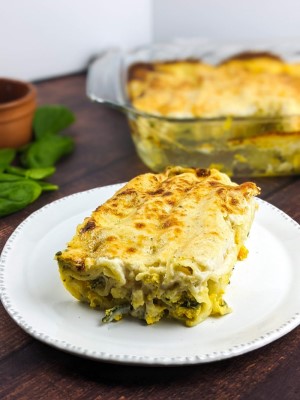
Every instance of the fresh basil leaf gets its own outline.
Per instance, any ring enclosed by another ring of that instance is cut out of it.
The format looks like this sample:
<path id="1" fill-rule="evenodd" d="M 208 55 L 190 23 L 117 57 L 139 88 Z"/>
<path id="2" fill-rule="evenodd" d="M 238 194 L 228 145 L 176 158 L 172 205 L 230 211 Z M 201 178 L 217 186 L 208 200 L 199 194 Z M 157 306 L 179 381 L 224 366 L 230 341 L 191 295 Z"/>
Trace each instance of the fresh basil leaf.
<path id="1" fill-rule="evenodd" d="M 2 148 L 4 149 L 0 149 L 0 171 L 3 171 L 6 167 L 10 165 L 14 159 L 16 155 L 16 150 L 11 148 Z"/>
<path id="2" fill-rule="evenodd" d="M 40 185 L 34 181 L 23 178 L 19 178 L 19 180 L 11 181 L 2 181 L 0 178 L 0 217 L 8 215 L 13 213 L 22 209 L 34 201 L 41 195 L 42 189 Z M 7 174 L 1 174 L 4 175 L 9 175 Z"/>
<path id="3" fill-rule="evenodd" d="M 75 121 L 75 116 L 71 110 L 64 106 L 58 105 L 46 105 L 38 108 L 35 113 L 33 121 L 33 128 L 36 139 L 40 139 L 46 135 L 51 134 L 55 134 L 61 132 Z"/>
<path id="4" fill-rule="evenodd" d="M 43 139 L 33 142 L 22 154 L 20 159 L 22 164 L 26 167 L 31 168 L 41 168 L 54 166 L 58 162 L 60 158 L 71 153 L 74 148 L 74 142 L 72 138 L 67 136 L 53 135 L 46 135 Z"/>

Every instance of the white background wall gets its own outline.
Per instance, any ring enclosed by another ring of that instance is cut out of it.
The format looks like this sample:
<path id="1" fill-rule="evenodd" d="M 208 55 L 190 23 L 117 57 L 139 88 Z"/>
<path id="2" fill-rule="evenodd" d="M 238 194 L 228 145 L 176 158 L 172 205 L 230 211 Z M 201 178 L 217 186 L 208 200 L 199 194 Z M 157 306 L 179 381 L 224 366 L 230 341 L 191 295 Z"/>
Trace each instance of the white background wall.
<path id="1" fill-rule="evenodd" d="M 30 80 L 35 80 L 79 71 L 85 68 L 90 58 L 94 56 L 104 49 L 114 45 L 128 48 L 153 41 L 166 41 L 174 38 L 197 37 L 239 41 L 258 39 L 300 37 L 300 0 L 160 0 L 0 0 L 0 75 Z"/>
<path id="2" fill-rule="evenodd" d="M 66 74 L 84 69 L 90 58 L 105 48 L 112 46 L 120 45 L 125 48 L 149 42 L 152 38 L 152 7 L 151 0 L 0 0 L 0 76 L 31 80 Z"/>
<path id="3" fill-rule="evenodd" d="M 300 0 L 153 0 L 153 24 L 154 40 L 159 41 L 165 41 L 175 37 L 202 37 L 223 40 L 244 41 L 258 39 L 285 38 L 298 36 L 300 38 Z"/>

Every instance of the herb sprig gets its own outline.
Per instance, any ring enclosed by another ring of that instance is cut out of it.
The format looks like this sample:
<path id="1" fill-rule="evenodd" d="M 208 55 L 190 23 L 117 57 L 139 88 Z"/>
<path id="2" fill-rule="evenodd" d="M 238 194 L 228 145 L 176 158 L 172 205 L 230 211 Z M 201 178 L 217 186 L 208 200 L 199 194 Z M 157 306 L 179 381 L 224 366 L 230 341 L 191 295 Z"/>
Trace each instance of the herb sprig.
<path id="1" fill-rule="evenodd" d="M 22 209 L 37 199 L 43 192 L 48 191 L 57 190 L 58 186 L 43 180 L 48 178 L 54 174 L 56 170 L 55 164 L 63 157 L 71 153 L 74 149 L 74 141 L 72 137 L 59 134 L 75 121 L 75 115 L 67 108 L 60 105 L 47 105 L 38 108 L 35 113 L 33 121 L 33 130 L 34 138 L 32 142 L 18 150 L 9 148 L 0 149 L 0 217 L 6 216 Z"/>

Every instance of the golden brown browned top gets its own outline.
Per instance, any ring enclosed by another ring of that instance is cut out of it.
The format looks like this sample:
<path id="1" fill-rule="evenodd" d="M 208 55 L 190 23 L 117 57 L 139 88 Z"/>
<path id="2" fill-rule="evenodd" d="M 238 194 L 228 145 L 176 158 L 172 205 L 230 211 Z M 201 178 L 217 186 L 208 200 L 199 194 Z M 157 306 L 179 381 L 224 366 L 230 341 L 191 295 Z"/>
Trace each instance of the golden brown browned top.
<path id="1" fill-rule="evenodd" d="M 173 167 L 160 174 L 147 173 L 134 178 L 105 203 L 97 208 L 77 229 L 77 233 L 70 243 L 67 250 L 59 258 L 71 267 L 83 273 L 96 268 L 100 259 L 119 260 L 122 265 L 128 265 L 132 268 L 141 271 L 150 266 L 165 266 L 172 261 L 187 266 L 197 265 L 197 268 L 215 269 L 221 263 L 221 259 L 236 243 L 239 239 L 233 225 L 237 225 L 247 233 L 238 233 L 244 240 L 250 227 L 254 211 L 253 197 L 260 192 L 254 183 L 249 182 L 238 185 L 232 182 L 228 176 L 214 170 Z"/>
<path id="2" fill-rule="evenodd" d="M 278 58 L 268 56 L 264 54 L 257 54 L 252 56 L 232 58 L 216 66 L 194 61 L 157 62 L 150 64 L 144 64 L 140 63 L 132 66 L 128 76 L 128 92 L 130 100 L 136 109 L 152 114 L 174 117 L 205 117 L 236 116 L 267 116 L 300 114 L 300 64 L 288 64 Z"/>

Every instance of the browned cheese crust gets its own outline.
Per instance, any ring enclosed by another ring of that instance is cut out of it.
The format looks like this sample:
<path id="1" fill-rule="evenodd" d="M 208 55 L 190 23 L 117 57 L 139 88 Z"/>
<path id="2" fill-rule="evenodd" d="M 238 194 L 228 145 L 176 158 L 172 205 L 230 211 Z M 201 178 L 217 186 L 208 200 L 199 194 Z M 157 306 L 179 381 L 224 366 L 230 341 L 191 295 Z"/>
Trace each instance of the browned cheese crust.
<path id="1" fill-rule="evenodd" d="M 193 325 L 212 313 L 221 313 L 222 295 L 227 284 L 233 267 L 238 258 L 243 258 L 246 253 L 243 245 L 248 235 L 256 207 L 253 197 L 259 193 L 259 189 L 253 182 L 247 182 L 240 185 L 233 183 L 227 175 L 214 170 L 173 167 L 160 174 L 149 173 L 138 176 L 130 181 L 111 198 L 98 208 L 78 226 L 76 234 L 69 243 L 67 249 L 57 255 L 61 273 L 67 287 L 74 296 L 95 306 L 106 308 L 129 303 L 131 310 L 131 314 L 145 319 L 149 323 L 156 322 L 167 312 L 172 317 L 183 320 L 187 325 Z M 187 303 L 184 299 L 207 306 L 193 308 L 185 313 L 178 310 L 178 306 Z M 100 278 L 105 280 L 100 291 L 94 290 Z M 218 289 L 209 289 L 213 284 L 220 285 Z"/>

